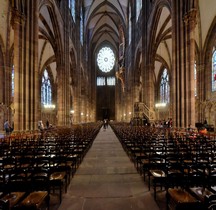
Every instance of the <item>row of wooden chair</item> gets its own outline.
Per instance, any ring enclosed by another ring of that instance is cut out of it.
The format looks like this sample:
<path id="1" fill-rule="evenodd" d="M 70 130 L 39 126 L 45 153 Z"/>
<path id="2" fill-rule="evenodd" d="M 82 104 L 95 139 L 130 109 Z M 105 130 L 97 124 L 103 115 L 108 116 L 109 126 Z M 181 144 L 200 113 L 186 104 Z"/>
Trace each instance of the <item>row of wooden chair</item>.
<path id="1" fill-rule="evenodd" d="M 48 209 L 49 207 L 50 194 L 58 188 L 59 194 L 59 201 L 61 204 L 62 198 L 63 185 L 66 191 L 71 179 L 82 160 L 89 149 L 101 126 L 100 124 L 92 124 L 90 125 L 82 125 L 82 127 L 64 128 L 60 128 L 46 131 L 38 138 L 15 138 L 9 141 L 6 139 L 0 141 L 0 168 L 0 190 L 1 194 L 0 199 L 0 209 L 6 210 L 13 209 L 40 209 L 40 206 L 46 204 Z"/>
<path id="2" fill-rule="evenodd" d="M 149 191 L 151 186 L 153 186 L 155 200 L 156 198 L 157 188 L 165 189 L 168 194 L 169 189 L 179 188 L 182 189 L 190 189 L 195 187 L 199 187 L 204 189 L 208 189 L 214 194 L 216 193 L 212 189 L 216 184 L 216 141 L 205 137 L 200 136 L 195 139 L 191 139 L 184 136 L 175 138 L 169 134 L 169 130 L 159 128 L 145 127 L 138 126 L 134 127 L 127 125 L 111 124 L 122 145 L 137 169 L 144 178 L 144 181 L 146 181 L 145 177 L 148 176 L 148 181 Z M 208 208 L 206 204 L 204 208 Z"/>

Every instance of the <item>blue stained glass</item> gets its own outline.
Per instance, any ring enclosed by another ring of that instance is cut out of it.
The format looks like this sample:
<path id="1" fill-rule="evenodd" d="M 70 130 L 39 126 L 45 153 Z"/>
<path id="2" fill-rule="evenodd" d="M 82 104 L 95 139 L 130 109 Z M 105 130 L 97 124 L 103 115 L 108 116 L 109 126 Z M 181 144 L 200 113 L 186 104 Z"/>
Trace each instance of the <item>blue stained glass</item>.
<path id="1" fill-rule="evenodd" d="M 83 43 L 83 11 L 81 7 L 80 18 L 80 41 L 82 45 Z"/>
<path id="2" fill-rule="evenodd" d="M 76 4 L 75 0 L 69 0 L 69 6 L 72 16 L 73 19 L 75 23 L 76 20 L 75 17 L 76 14 L 75 9 Z"/>
<path id="3" fill-rule="evenodd" d="M 136 20 L 138 20 L 140 13 L 140 11 L 142 7 L 142 0 L 137 0 L 136 3 Z"/>
<path id="4" fill-rule="evenodd" d="M 212 91 L 216 91 L 216 49 L 213 53 L 212 60 Z"/>
<path id="5" fill-rule="evenodd" d="M 164 69 L 164 70 L 161 77 L 160 90 L 160 102 L 163 103 L 169 103 L 170 99 L 170 92 L 169 77 L 167 69 Z"/>
<path id="6" fill-rule="evenodd" d="M 52 104 L 52 91 L 50 79 L 48 73 L 46 69 L 45 70 L 43 74 L 41 88 L 41 102 L 43 105 L 47 105 Z"/>
<path id="7" fill-rule="evenodd" d="M 72 16 L 75 23 L 75 0 L 72 0 L 72 4 L 71 8 Z"/>
<path id="8" fill-rule="evenodd" d="M 129 7 L 129 22 L 128 31 L 129 35 L 127 36 L 129 36 L 128 40 L 130 41 L 128 41 L 130 45 L 131 41 L 132 31 L 132 27 L 131 14 L 131 4 Z"/>

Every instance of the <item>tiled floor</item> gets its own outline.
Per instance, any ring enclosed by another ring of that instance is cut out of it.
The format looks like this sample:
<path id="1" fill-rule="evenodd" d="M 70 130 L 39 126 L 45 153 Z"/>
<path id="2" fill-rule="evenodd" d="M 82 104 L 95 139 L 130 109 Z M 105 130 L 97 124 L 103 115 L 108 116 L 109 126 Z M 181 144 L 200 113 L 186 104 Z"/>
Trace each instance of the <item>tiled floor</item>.
<path id="1" fill-rule="evenodd" d="M 142 177 L 137 172 L 133 164 L 128 157 L 111 128 L 105 130 L 101 129 L 92 146 L 86 155 L 83 161 L 79 167 L 68 188 L 68 192 L 63 195 L 63 199 L 61 205 L 59 206 L 57 201 L 52 203 L 57 198 L 51 197 L 51 210 L 126 210 L 144 210 L 152 210 L 165 209 L 165 193 L 157 193 L 157 204 L 153 197 L 153 192 L 148 190 L 147 183 L 144 182 Z"/>

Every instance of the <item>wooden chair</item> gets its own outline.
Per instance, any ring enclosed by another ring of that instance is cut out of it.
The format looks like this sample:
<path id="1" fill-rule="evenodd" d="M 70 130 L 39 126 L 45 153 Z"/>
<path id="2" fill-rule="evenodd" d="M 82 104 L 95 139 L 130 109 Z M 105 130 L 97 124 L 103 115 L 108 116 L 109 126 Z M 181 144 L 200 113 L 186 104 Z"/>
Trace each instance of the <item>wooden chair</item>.
<path id="1" fill-rule="evenodd" d="M 1 202 L 2 200 L 4 204 L 5 202 L 5 208 L 4 206 L 3 210 L 4 208 L 9 210 L 10 209 L 11 209 L 23 199 L 25 195 L 25 192 L 11 192 L 5 195 L 1 198 Z"/>
<path id="2" fill-rule="evenodd" d="M 32 206 L 32 209 L 34 206 L 38 208 L 43 202 L 46 202 L 47 207 L 49 210 L 50 192 L 49 171 L 48 169 L 42 168 L 35 168 L 32 173 L 31 180 L 31 192 L 26 198 L 19 206 L 23 206 L 28 207 L 29 202 Z"/>
<path id="3" fill-rule="evenodd" d="M 61 204 L 62 200 L 62 187 L 65 183 L 65 192 L 67 192 L 67 175 L 65 171 L 56 171 L 52 173 L 51 173 L 49 177 L 50 184 L 50 188 L 53 188 L 54 191 L 57 187 L 59 190 L 59 200 Z"/>
<path id="4" fill-rule="evenodd" d="M 49 196 L 47 191 L 36 191 L 32 192 L 23 200 L 16 206 L 15 205 L 14 210 L 38 210 L 42 206 L 44 201 L 46 200 L 47 204 L 47 206 L 48 210 L 49 210 Z"/>
<path id="5" fill-rule="evenodd" d="M 203 210 L 203 206 L 200 205 L 200 202 L 189 193 L 186 191 L 182 189 L 173 189 L 169 188 L 168 190 L 167 197 L 167 205 L 168 209 L 173 210 Z"/>

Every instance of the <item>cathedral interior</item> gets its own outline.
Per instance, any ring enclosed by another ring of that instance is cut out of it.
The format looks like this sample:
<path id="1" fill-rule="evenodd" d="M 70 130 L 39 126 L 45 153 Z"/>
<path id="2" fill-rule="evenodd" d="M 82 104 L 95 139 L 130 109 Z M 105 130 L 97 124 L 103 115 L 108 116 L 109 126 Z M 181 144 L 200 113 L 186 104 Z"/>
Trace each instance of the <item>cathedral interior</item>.
<path id="1" fill-rule="evenodd" d="M 72 126 L 89 125 L 100 125 L 104 119 L 112 123 L 122 123 L 122 125 L 149 125 L 149 130 L 168 121 L 170 127 L 178 129 L 193 128 L 204 125 L 213 132 L 216 125 L 216 4 L 214 0 L 92 0 L 0 0 L 0 76 L 2 83 L 0 90 L 0 132 L 5 135 L 5 122 L 7 121 L 13 129 L 13 134 L 38 131 L 38 122 L 43 122 L 43 126 L 55 128 L 64 128 L 66 133 Z M 121 142 L 131 158 L 136 164 L 140 164 L 139 159 L 125 141 Z M 120 139 L 133 135 L 124 129 L 124 136 L 118 126 L 114 130 Z M 96 135 L 88 127 L 76 133 L 84 135 L 84 131 L 94 139 Z M 81 161 L 83 156 L 80 156 L 77 166 Z M 215 154 L 212 149 L 210 154 Z"/>
<path id="2" fill-rule="evenodd" d="M 81 123 L 98 121 L 107 118 L 114 121 L 123 121 L 128 122 L 134 118 L 145 117 L 151 123 L 171 119 L 174 127 L 186 127 L 190 124 L 194 127 L 197 123 L 201 123 L 206 119 L 209 125 L 215 126 L 216 122 L 215 107 L 216 76 L 215 26 L 215 2 L 210 0 L 206 3 L 201 0 L 187 0 L 181 1 L 163 0 L 139 0 L 97 1 L 87 0 L 83 1 L 63 0 L 43 1 L 1 0 L 0 64 L 2 83 L 0 94 L 0 123 L 2 127 L 6 118 L 14 126 L 14 130 L 32 130 L 37 128 L 37 123 L 40 119 L 44 122 L 48 119 L 53 126 L 68 126 Z"/>

